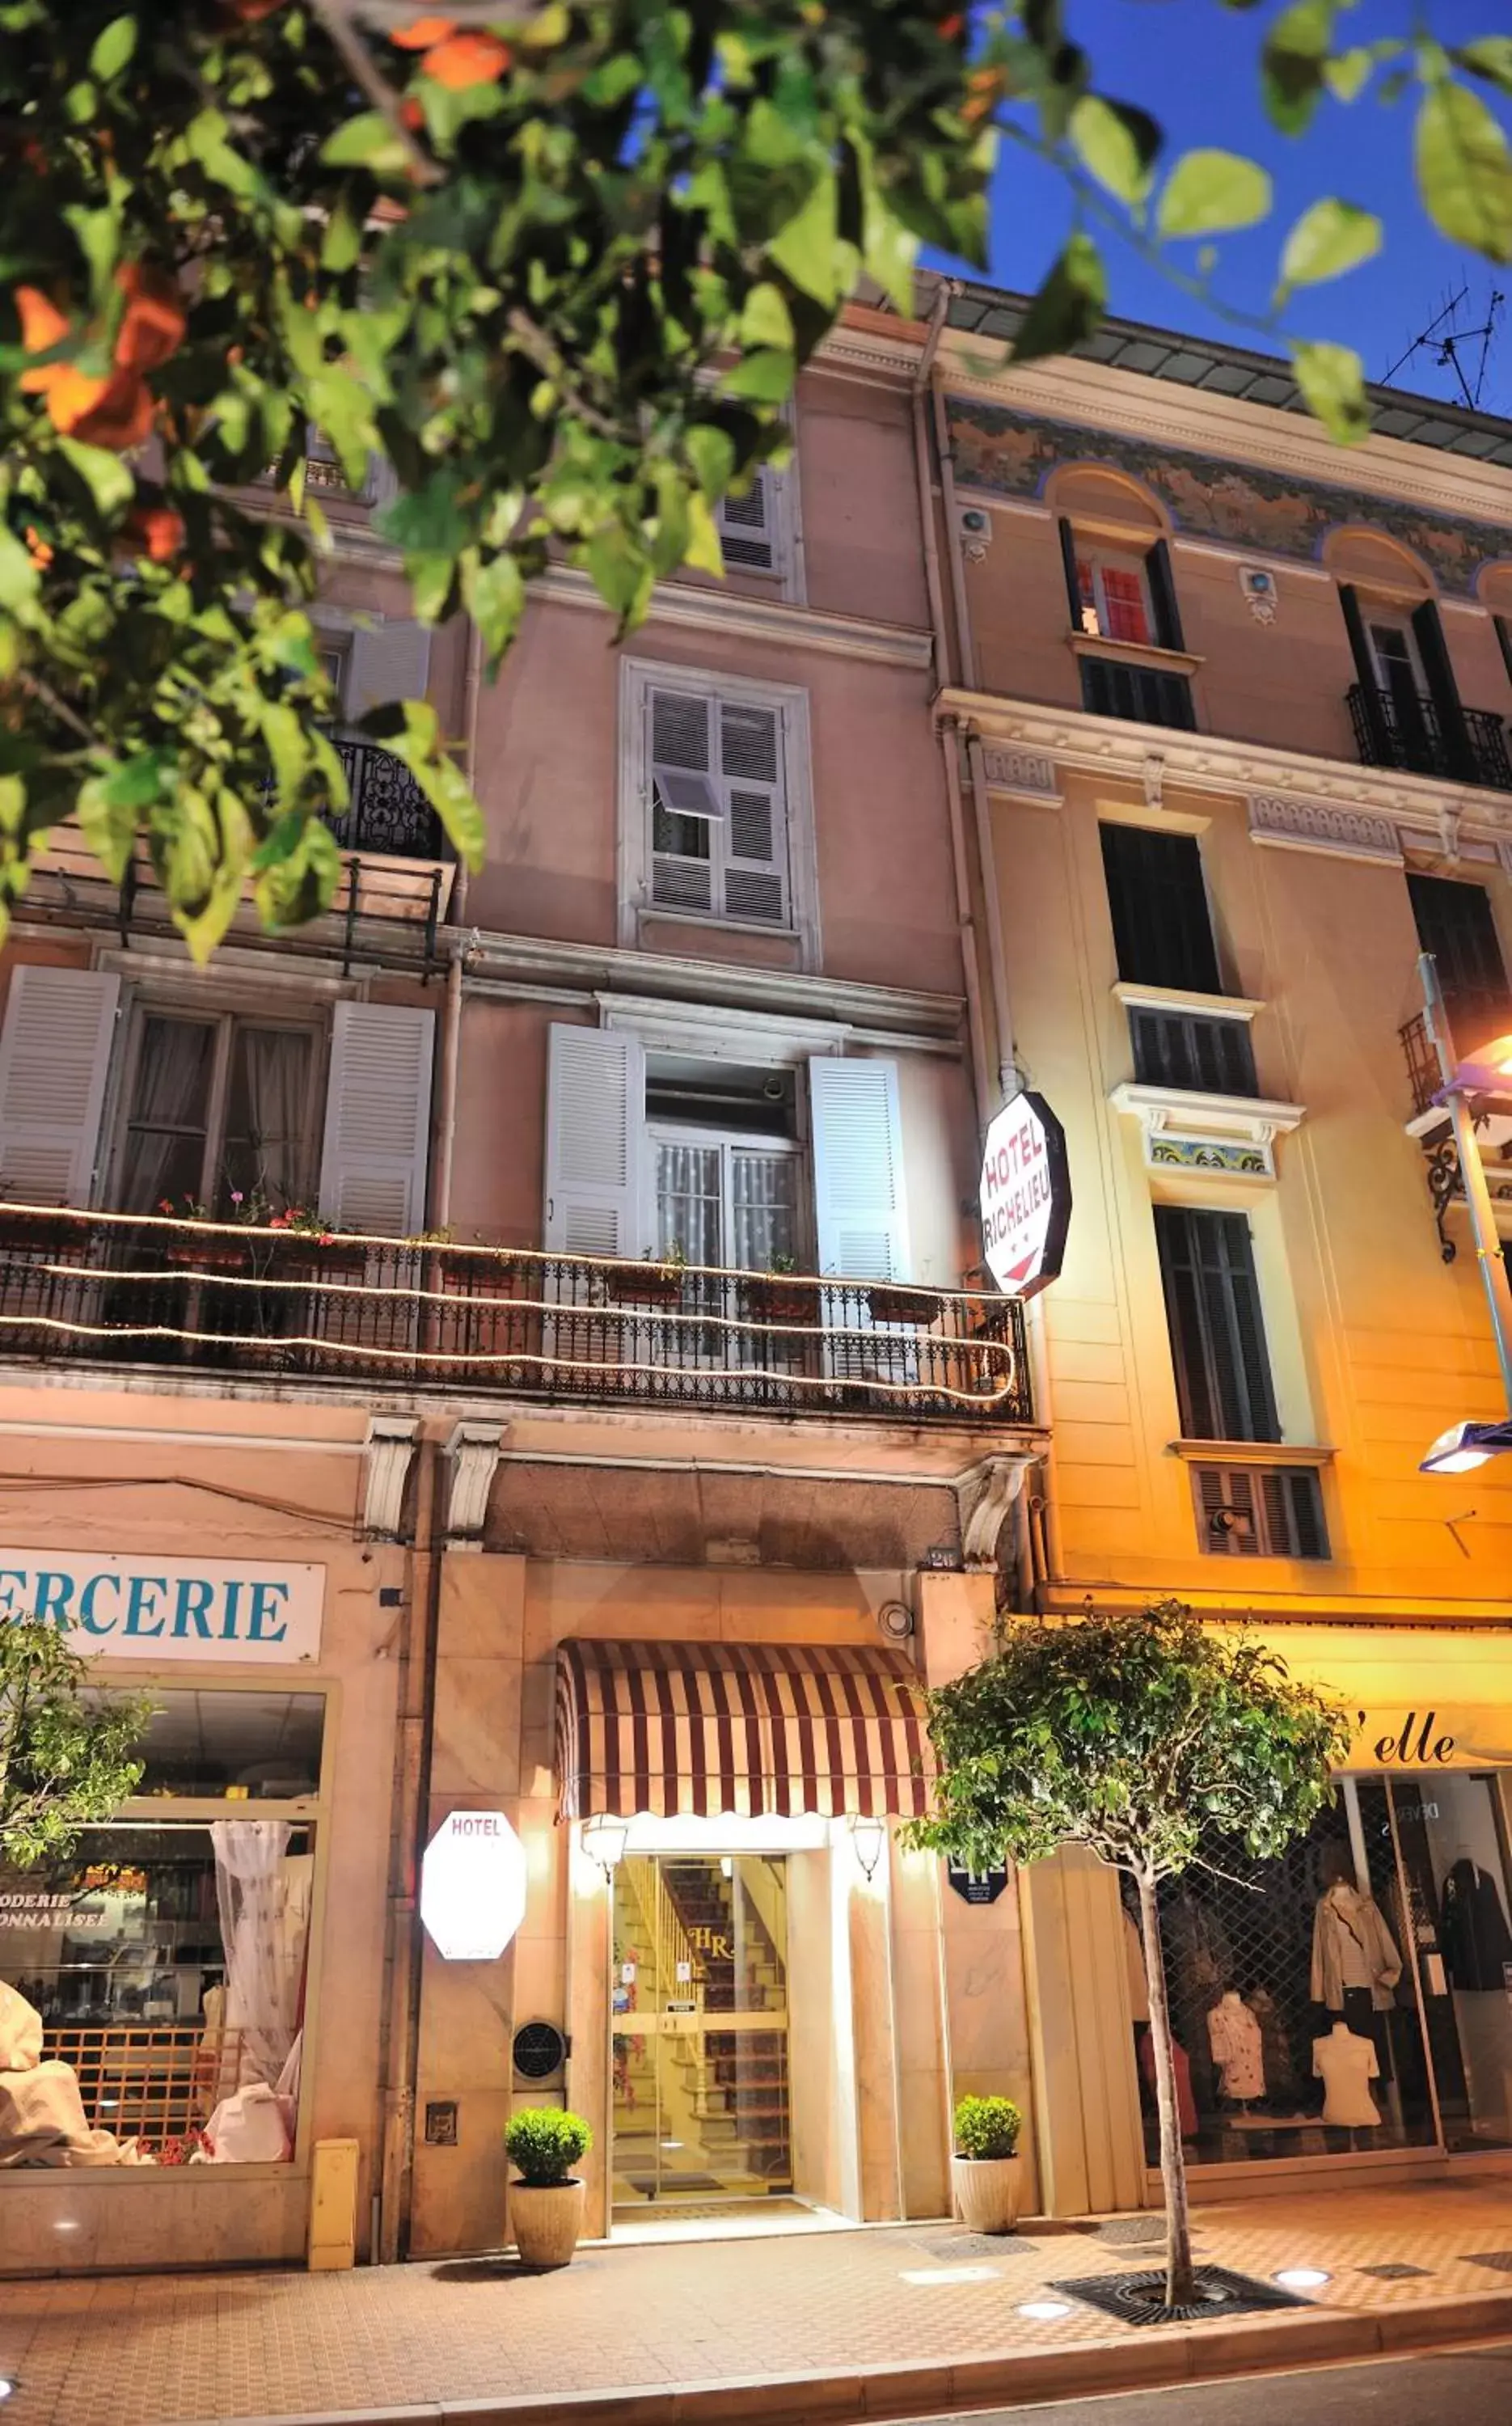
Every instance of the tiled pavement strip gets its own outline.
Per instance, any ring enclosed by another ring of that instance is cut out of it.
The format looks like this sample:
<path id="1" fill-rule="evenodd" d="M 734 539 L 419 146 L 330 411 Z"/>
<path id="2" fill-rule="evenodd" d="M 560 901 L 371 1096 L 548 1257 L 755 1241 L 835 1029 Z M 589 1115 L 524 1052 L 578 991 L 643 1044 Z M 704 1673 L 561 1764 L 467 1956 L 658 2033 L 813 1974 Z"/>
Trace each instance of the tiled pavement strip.
<path id="1" fill-rule="evenodd" d="M 936 2223 L 834 2234 L 582 2250 L 569 2271 L 531 2276 L 502 2257 L 310 2276 L 298 2272 L 54 2280 L 0 2287 L 0 2371 L 15 2378 L 4 2426 L 169 2426 L 169 2421 L 310 2418 L 624 2389 L 669 2396 L 672 2386 L 936 2362 L 1123 2344 L 1136 2380 L 1150 2381 L 1157 2340 L 1233 2331 L 1218 2326 L 1133 2330 L 1080 2305 L 1056 2321 L 1027 2321 L 1017 2310 L 1054 2281 L 1150 2262 L 1152 2251 L 1048 2229 L 985 2246 Z M 1512 2321 L 1512 2171 L 1470 2180 L 1268 2197 L 1198 2209 L 1198 2256 L 1262 2277 L 1304 2263 L 1331 2275 L 1314 2300 L 1326 2310 L 1397 2312 L 1424 2304 L 1500 2293 L 1507 2303 L 1500 2326 L 1487 2318 L 1487 2337 Z M 1311 2356 L 1291 2317 L 1263 2320 L 1265 2364 Z M 986 2278 L 948 2278 L 955 2268 L 991 2268 Z M 1398 2276 L 1360 2271 L 1401 2266 L 1424 2272 Z M 663 2404 L 636 2402 L 636 2426 Z M 740 2415 L 759 2415 L 762 2402 L 747 2394 Z M 1504 2269 L 1473 2262 L 1504 2253 Z"/>

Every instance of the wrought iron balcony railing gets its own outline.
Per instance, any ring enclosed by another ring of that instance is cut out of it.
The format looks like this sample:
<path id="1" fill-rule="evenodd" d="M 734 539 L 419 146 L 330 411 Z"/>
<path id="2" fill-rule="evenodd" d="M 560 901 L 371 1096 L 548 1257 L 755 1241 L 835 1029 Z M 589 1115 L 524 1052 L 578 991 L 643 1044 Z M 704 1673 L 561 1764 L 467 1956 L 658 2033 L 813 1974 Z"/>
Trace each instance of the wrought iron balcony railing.
<path id="1" fill-rule="evenodd" d="M 1080 663 L 1084 708 L 1090 713 L 1182 730 L 1195 730 L 1196 720 L 1190 683 L 1185 673 L 1083 654 Z"/>
<path id="2" fill-rule="evenodd" d="M 1021 1306 L 1004 1297 L 814 1277 L 663 1266 L 473 1247 L 0 1205 L 0 1362 L 92 1361 L 508 1396 L 901 1420 L 1030 1422 L 1033 1418 Z"/>
<path id="3" fill-rule="evenodd" d="M 1346 692 L 1359 763 L 1512 791 L 1512 765 L 1504 720 L 1493 712 L 1469 708 L 1462 711 L 1467 733 L 1469 758 L 1459 764 L 1442 727 L 1435 702 L 1427 696 L 1380 687 L 1371 693 L 1358 682 Z"/>
<path id="4" fill-rule="evenodd" d="M 344 850 L 438 862 L 453 855 L 440 820 L 410 769 L 395 755 L 376 743 L 350 736 L 336 736 L 335 746 L 347 778 L 350 799 L 346 811 L 341 815 L 328 814 L 324 820 Z"/>

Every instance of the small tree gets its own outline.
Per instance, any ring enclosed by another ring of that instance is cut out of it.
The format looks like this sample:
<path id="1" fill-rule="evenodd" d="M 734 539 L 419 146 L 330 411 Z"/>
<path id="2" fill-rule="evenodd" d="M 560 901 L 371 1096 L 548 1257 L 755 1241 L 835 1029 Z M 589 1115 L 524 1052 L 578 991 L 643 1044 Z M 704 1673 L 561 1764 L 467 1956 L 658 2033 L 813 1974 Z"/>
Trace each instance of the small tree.
<path id="1" fill-rule="evenodd" d="M 1011 1626 L 996 1655 L 930 1695 L 930 1733 L 940 1764 L 931 1816 L 909 1828 L 911 1839 L 983 1871 L 1005 1858 L 1027 1863 L 1077 1841 L 1135 1882 L 1149 1995 L 1167 2229 L 1166 2309 L 1189 2306 L 1195 2296 L 1186 2181 L 1157 1903 L 1159 1882 L 1204 1866 L 1214 1837 L 1236 1843 L 1256 1859 L 1275 1856 L 1306 1829 L 1331 1794 L 1330 1771 L 1346 1752 L 1351 1733 L 1343 1708 L 1291 1677 L 1283 1660 L 1258 1644 L 1209 1631 L 1185 1606 L 1168 1599 L 1139 1614 Z"/>
<path id="2" fill-rule="evenodd" d="M 104 1695 L 87 1684 L 90 1669 L 51 1624 L 27 1616 L 0 1624 L 0 1859 L 14 1868 L 28 1868 L 43 1858 L 67 1856 L 83 1826 L 106 1819 L 139 1782 L 143 1765 L 131 1755 L 153 1706 L 145 1696 Z"/>

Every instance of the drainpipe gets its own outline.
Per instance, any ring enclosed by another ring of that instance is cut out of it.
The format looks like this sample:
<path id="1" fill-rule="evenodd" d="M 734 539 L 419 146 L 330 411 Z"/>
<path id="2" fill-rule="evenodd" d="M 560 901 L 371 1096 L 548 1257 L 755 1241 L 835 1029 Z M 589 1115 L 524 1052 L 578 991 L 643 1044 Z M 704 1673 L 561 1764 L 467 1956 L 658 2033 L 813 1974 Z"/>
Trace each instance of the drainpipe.
<path id="1" fill-rule="evenodd" d="M 482 674 L 482 638 L 476 623 L 470 624 L 464 698 L 465 773 L 475 797 L 477 786 L 477 732 Z M 459 928 L 465 925 L 470 875 L 465 863 L 459 863 L 453 889 L 448 923 Z"/>
<path id="2" fill-rule="evenodd" d="M 1006 974 L 1006 962 L 1001 899 L 997 881 L 995 849 L 982 741 L 976 732 L 968 730 L 967 752 L 974 810 L 977 852 L 985 903 L 990 981 L 998 1057 L 997 1073 L 1001 1095 L 1005 1100 L 1017 1091 L 1019 1080 Z"/>
<path id="3" fill-rule="evenodd" d="M 984 1132 L 991 1112 L 976 932 L 972 911 L 956 720 L 948 715 L 940 720 L 939 735 L 943 756 L 957 916 L 960 933 L 971 1054 L 979 1123 Z"/>
<path id="4" fill-rule="evenodd" d="M 431 1179 L 429 1227 L 444 1230 L 450 1220 L 457 1119 L 457 1103 L 463 968 L 468 945 L 458 936 L 450 943 L 443 1014 L 435 1132 L 436 1147 Z"/>
<path id="5" fill-rule="evenodd" d="M 946 687 L 950 679 L 950 656 L 939 555 L 939 541 L 925 402 L 952 291 L 949 281 L 940 281 L 919 367 L 915 376 L 911 399 L 914 438 L 916 479 L 924 543 L 927 594 L 934 640 L 936 687 Z"/>
<path id="6" fill-rule="evenodd" d="M 959 542 L 957 504 L 944 395 L 937 372 L 932 372 L 930 380 L 936 447 L 939 460 L 946 542 L 949 553 L 961 687 L 973 691 L 977 686 L 976 663 L 965 575 L 964 557 Z"/>

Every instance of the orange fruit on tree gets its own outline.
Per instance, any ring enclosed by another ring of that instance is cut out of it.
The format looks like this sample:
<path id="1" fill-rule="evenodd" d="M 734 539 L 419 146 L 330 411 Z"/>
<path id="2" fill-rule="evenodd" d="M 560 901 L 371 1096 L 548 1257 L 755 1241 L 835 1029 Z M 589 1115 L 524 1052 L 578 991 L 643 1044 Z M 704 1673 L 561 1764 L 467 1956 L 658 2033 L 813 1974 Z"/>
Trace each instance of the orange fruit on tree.
<path id="1" fill-rule="evenodd" d="M 495 81 L 511 63 L 512 53 L 503 41 L 487 33 L 459 33 L 426 51 L 422 61 L 424 73 L 448 89 L 460 89 Z"/>

